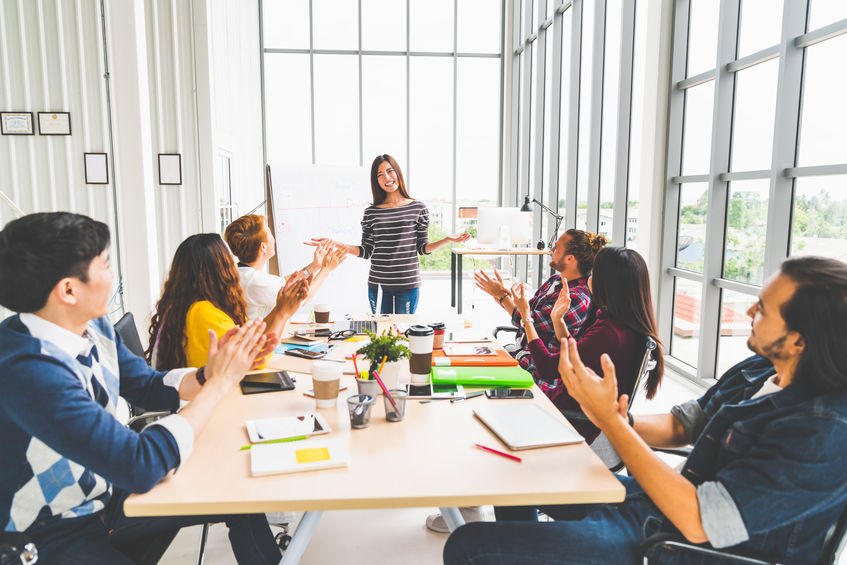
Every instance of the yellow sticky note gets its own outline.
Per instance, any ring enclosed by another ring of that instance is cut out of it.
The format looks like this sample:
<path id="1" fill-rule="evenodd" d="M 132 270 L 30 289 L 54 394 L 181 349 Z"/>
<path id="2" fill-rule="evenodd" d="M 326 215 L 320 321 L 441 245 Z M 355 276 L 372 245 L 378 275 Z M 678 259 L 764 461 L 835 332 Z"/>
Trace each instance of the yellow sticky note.
<path id="1" fill-rule="evenodd" d="M 328 447 L 323 447 L 319 448 L 309 448 L 296 450 L 295 453 L 296 459 L 298 464 L 326 461 L 330 460 L 330 453 Z"/>
<path id="2" fill-rule="evenodd" d="M 370 340 L 368 336 L 362 336 L 354 335 L 344 340 L 347 342 L 358 342 Z"/>

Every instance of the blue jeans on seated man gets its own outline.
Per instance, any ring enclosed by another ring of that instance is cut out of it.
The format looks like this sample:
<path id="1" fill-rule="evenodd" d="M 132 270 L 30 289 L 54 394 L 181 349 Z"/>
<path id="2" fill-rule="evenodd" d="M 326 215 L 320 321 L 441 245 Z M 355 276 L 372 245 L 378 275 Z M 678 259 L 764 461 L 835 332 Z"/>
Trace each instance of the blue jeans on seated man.
<path id="1" fill-rule="evenodd" d="M 382 286 L 382 298 L 381 302 L 380 313 L 414 314 L 417 308 L 419 296 L 419 288 L 397 290 L 387 289 Z M 376 314 L 376 310 L 378 291 L 378 287 L 372 286 L 368 286 L 368 297 L 372 313 Z"/>
<path id="2" fill-rule="evenodd" d="M 451 535 L 444 547 L 444 565 L 471 564 L 475 565 L 566 564 L 634 564 L 642 562 L 640 546 L 645 537 L 658 532 L 662 514 L 631 477 L 617 476 L 626 488 L 626 500 L 616 504 L 587 504 L 529 507 L 495 507 L 496 522 L 476 522 L 462 526 Z M 541 510 L 557 521 L 541 523 L 537 522 L 537 510 Z"/>
<path id="3" fill-rule="evenodd" d="M 281 558 L 281 552 L 274 539 L 264 514 L 156 517 L 129 518 L 123 514 L 123 504 L 128 494 L 114 488 L 112 497 L 104 510 L 89 516 L 57 520 L 31 526 L 25 533 L 34 541 L 39 554 L 38 564 L 87 565 L 93 564 L 110 565 L 155 564 L 165 552 L 180 528 L 213 522 L 227 522 L 232 550 L 239 564 L 278 564 Z"/>

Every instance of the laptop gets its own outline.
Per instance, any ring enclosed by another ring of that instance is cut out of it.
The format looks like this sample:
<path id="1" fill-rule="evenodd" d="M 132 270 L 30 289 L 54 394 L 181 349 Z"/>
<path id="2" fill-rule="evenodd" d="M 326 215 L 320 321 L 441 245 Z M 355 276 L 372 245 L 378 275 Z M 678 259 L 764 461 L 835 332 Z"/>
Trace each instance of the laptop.
<path id="1" fill-rule="evenodd" d="M 364 334 L 365 329 L 375 334 L 377 330 L 377 322 L 372 320 L 345 320 L 343 321 L 338 321 L 333 323 L 332 328 L 333 332 L 343 331 L 353 329 L 358 334 Z"/>
<path id="2" fill-rule="evenodd" d="M 557 419 L 534 403 L 521 403 L 517 404 L 492 405 L 473 409 L 475 416 L 487 427 L 511 450 L 522 450 L 543 447 L 573 444 L 583 442 L 584 438 L 572 428 Z"/>

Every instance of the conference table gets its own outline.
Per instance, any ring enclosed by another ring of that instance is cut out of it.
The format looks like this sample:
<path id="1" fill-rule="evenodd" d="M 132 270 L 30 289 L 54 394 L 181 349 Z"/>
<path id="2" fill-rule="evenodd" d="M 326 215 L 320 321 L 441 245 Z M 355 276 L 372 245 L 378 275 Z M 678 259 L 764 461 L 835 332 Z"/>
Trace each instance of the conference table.
<path id="1" fill-rule="evenodd" d="M 506 249 L 468 248 L 451 248 L 451 307 L 456 306 L 458 315 L 462 313 L 462 282 L 463 260 L 465 256 L 478 257 L 521 256 L 538 256 L 551 254 L 549 250 L 541 250 L 530 248 L 515 247 Z"/>
<path id="2" fill-rule="evenodd" d="M 345 398 L 357 393 L 351 361 L 345 361 L 345 372 L 340 383 L 349 387 L 340 393 L 336 407 L 316 410 L 314 399 L 302 394 L 312 387 L 310 369 L 313 361 L 277 354 L 268 363 L 268 369 L 286 369 L 296 380 L 296 390 L 242 396 L 238 386 L 229 392 L 196 442 L 192 454 L 174 474 L 146 493 L 129 496 L 124 507 L 127 516 L 202 515 L 305 511 L 281 563 L 299 563 L 323 511 L 332 510 L 428 507 L 440 507 L 451 531 L 463 523 L 458 506 L 618 502 L 624 499 L 624 489 L 585 443 L 520 451 L 521 463 L 480 450 L 473 445 L 477 442 L 505 452 L 509 450 L 473 416 L 473 408 L 489 402 L 532 402 L 565 422 L 551 402 L 537 388 L 532 400 L 491 400 L 483 396 L 453 403 L 448 400 L 408 401 L 403 422 L 386 422 L 382 397 L 374 405 L 369 428 L 351 430 Z M 350 443 L 348 467 L 260 477 L 250 476 L 250 451 L 240 449 L 249 443 L 244 422 L 250 419 L 300 415 L 320 411 L 332 429 L 330 436 Z M 379 323 L 380 331 L 393 325 L 433 322 L 420 315 L 396 315 Z M 343 360 L 363 343 L 335 341 L 336 346 L 326 358 Z M 409 381 L 408 367 L 405 362 L 400 383 Z"/>

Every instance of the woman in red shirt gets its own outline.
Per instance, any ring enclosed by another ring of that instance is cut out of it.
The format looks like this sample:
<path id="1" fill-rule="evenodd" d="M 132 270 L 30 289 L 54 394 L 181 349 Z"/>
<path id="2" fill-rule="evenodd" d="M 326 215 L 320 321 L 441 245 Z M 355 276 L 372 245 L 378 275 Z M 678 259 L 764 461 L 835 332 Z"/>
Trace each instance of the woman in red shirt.
<path id="1" fill-rule="evenodd" d="M 588 283 L 596 313 L 593 323 L 582 330 L 577 345 L 582 361 L 598 374 L 602 374 L 600 356 L 608 352 L 618 370 L 619 392 L 626 393 L 633 388 L 645 349 L 645 341 L 648 336 L 659 342 L 650 290 L 649 276 L 646 264 L 640 254 L 631 249 L 607 246 L 598 253 Z M 567 394 L 558 372 L 559 353 L 550 353 L 538 336 L 533 323 L 523 285 L 516 285 L 512 291 L 514 303 L 521 315 L 528 342 L 528 346 L 540 376 L 555 383 L 546 393 L 560 410 L 582 413 L 579 404 Z M 569 307 L 570 298 L 567 288 L 563 288 L 551 313 L 557 338 L 561 339 L 570 336 L 561 316 Z M 654 353 L 656 363 L 647 380 L 647 397 L 652 398 L 657 391 L 663 372 L 663 355 L 658 347 Z M 590 445 L 600 431 L 586 419 L 574 421 L 574 425 Z"/>

